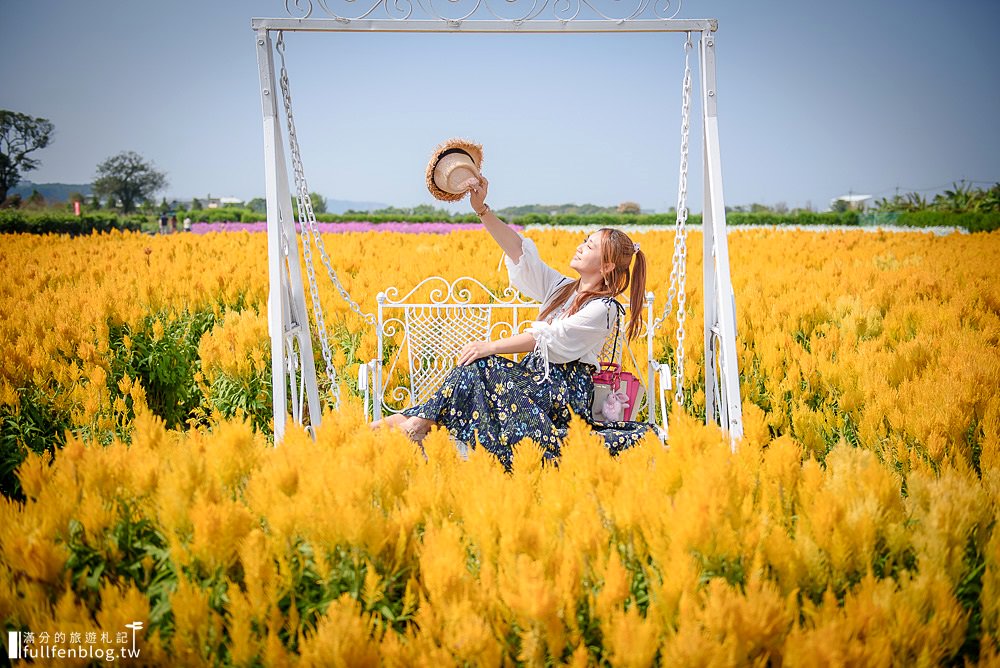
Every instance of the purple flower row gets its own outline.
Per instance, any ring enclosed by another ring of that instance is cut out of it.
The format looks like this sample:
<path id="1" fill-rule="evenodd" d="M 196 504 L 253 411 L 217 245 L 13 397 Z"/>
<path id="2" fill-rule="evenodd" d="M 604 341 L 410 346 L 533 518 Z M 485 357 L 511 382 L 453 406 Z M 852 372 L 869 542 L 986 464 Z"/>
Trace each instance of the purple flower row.
<path id="1" fill-rule="evenodd" d="M 367 232 L 374 231 L 401 233 L 430 234 L 444 234 L 461 231 L 479 230 L 483 229 L 482 225 L 474 223 L 455 223 L 437 222 L 419 223 L 397 222 L 375 223 L 361 221 L 353 222 L 332 223 L 320 222 L 316 224 L 321 233 Z M 266 232 L 266 222 L 218 222 L 214 223 L 193 223 L 191 231 L 196 234 L 203 234 L 215 232 Z M 512 226 L 519 230 L 519 226 Z"/>

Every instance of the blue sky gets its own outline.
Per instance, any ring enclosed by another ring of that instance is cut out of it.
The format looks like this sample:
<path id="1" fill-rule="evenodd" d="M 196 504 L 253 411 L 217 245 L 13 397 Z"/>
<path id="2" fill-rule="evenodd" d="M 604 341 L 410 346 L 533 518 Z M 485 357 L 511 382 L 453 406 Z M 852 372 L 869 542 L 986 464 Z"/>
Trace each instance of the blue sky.
<path id="1" fill-rule="evenodd" d="M 286 40 L 296 120 L 310 188 L 329 198 L 381 202 L 403 206 L 433 203 L 422 182 L 429 150 L 448 136 L 465 136 L 483 142 L 493 207 L 532 203 L 590 202 L 607 206 L 630 199 L 649 209 L 665 210 L 676 202 L 683 40 L 680 35 L 486 35 L 288 34 Z M 831 2 L 686 0 L 678 17 L 720 19 L 717 38 L 721 145 L 726 204 L 768 203 L 825 209 L 833 197 L 850 192 L 882 196 L 901 191 L 939 189 L 957 180 L 1000 181 L 1000 42 L 992 33 L 1000 23 L 1000 4 L 994 1 L 854 0 Z M 285 16 L 282 0 L 174 0 L 166 3 L 113 0 L 1 0 L 0 107 L 50 119 L 57 129 L 52 146 L 37 154 L 44 165 L 25 176 L 34 182 L 89 182 L 99 161 L 122 150 L 136 150 L 169 174 L 167 197 L 264 195 L 264 172 L 258 76 L 251 16 Z M 700 124 L 692 128 L 691 209 L 701 210 Z"/>

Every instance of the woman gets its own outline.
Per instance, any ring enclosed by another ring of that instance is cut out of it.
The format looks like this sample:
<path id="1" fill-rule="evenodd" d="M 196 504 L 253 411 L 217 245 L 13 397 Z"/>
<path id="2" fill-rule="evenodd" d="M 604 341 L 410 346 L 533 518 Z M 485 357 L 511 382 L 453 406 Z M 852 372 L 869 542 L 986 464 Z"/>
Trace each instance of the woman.
<path id="1" fill-rule="evenodd" d="M 521 236 L 499 219 L 485 202 L 489 182 L 483 177 L 467 182 L 474 211 L 506 254 L 506 263 L 512 284 L 526 295 L 542 303 L 539 318 L 525 332 L 493 341 L 476 341 L 466 344 L 458 355 L 457 364 L 429 400 L 371 425 L 398 427 L 419 443 L 434 425 L 444 426 L 454 439 L 473 448 L 478 442 L 511 469 L 514 445 L 528 437 L 543 447 L 546 459 L 556 459 L 570 421 L 571 411 L 586 420 L 603 438 L 613 455 L 637 443 L 650 427 L 640 422 L 596 422 L 592 416 L 593 378 L 604 343 L 618 325 L 621 306 L 614 298 L 630 287 L 630 303 L 643 304 L 646 272 L 644 253 L 621 231 L 605 228 L 591 234 L 581 243 L 569 264 L 580 276 L 574 281 L 543 263 L 532 240 Z M 625 332 L 625 340 L 635 339 L 641 326 L 641 309 L 634 308 Z M 512 353 L 531 353 L 518 363 L 498 355 Z"/>

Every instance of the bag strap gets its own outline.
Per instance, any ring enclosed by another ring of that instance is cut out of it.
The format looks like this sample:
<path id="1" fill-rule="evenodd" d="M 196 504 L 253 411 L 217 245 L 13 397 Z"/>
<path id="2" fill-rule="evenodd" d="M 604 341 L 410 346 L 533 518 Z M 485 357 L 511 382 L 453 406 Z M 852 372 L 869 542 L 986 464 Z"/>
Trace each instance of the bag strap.
<path id="1" fill-rule="evenodd" d="M 606 303 L 609 301 L 614 304 L 616 308 L 615 326 L 615 334 L 613 342 L 613 346 L 611 356 L 611 362 L 616 364 L 618 342 L 621 328 L 621 323 L 620 321 L 625 312 L 624 307 L 616 300 L 612 298 L 605 298 Z"/>
<path id="2" fill-rule="evenodd" d="M 621 372 L 621 364 L 616 361 L 618 344 L 621 327 L 621 317 L 626 313 L 624 308 L 617 300 L 610 298 L 602 298 L 609 306 L 613 303 L 616 308 L 615 323 L 615 332 L 610 362 L 599 362 L 601 369 L 606 366 L 614 368 L 613 383 L 614 381 L 614 389 L 616 392 Z"/>

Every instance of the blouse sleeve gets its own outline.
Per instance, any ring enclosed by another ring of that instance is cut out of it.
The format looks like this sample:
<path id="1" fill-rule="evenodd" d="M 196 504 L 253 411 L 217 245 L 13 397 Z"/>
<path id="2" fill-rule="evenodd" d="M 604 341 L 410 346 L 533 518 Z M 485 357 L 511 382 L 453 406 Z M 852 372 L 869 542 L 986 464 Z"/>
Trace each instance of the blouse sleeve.
<path id="1" fill-rule="evenodd" d="M 578 360 L 602 347 L 616 321 L 617 313 L 610 304 L 603 300 L 592 300 L 576 313 L 568 317 L 557 319 L 551 323 L 540 321 L 533 322 L 526 331 L 536 339 L 536 348 L 544 364 L 545 376 L 547 378 L 549 362 L 562 363 Z"/>
<path id="2" fill-rule="evenodd" d="M 544 263 L 541 259 L 536 246 L 533 240 L 520 235 L 522 242 L 522 255 L 516 263 L 510 257 L 505 257 L 505 261 L 508 271 L 511 284 L 527 296 L 541 303 L 545 303 L 557 287 L 570 279 Z"/>

